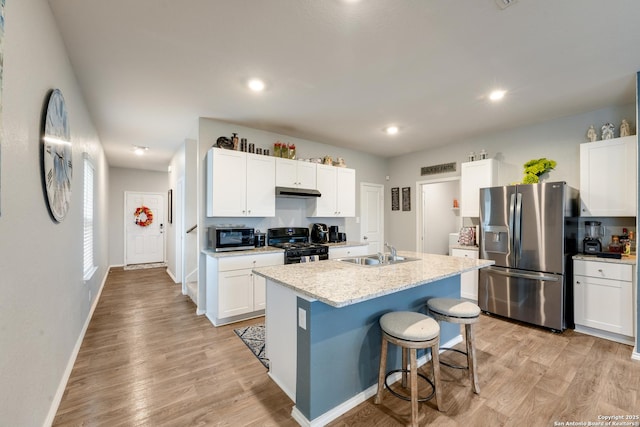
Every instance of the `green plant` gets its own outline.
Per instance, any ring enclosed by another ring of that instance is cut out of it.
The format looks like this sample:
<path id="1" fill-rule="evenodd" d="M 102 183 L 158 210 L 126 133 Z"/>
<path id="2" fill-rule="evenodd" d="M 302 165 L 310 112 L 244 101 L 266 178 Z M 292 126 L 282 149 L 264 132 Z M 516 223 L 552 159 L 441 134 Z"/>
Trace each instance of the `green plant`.
<path id="1" fill-rule="evenodd" d="M 555 168 L 557 164 L 557 162 L 553 160 L 549 160 L 545 158 L 539 159 L 533 159 L 529 161 L 524 164 L 524 177 L 522 183 L 525 184 L 534 184 L 539 182 L 539 177 L 546 172 Z"/>

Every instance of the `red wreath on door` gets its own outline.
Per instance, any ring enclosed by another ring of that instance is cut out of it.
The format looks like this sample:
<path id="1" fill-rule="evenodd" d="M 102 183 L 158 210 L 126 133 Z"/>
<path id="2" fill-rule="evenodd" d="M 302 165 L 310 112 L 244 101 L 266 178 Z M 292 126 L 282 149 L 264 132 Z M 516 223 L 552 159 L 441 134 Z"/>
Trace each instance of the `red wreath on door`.
<path id="1" fill-rule="evenodd" d="M 141 206 L 136 209 L 134 213 L 135 220 L 136 224 L 142 227 L 145 227 L 149 225 L 153 222 L 153 213 L 149 208 L 145 206 Z M 141 217 L 141 215 L 144 215 L 144 221 Z"/>

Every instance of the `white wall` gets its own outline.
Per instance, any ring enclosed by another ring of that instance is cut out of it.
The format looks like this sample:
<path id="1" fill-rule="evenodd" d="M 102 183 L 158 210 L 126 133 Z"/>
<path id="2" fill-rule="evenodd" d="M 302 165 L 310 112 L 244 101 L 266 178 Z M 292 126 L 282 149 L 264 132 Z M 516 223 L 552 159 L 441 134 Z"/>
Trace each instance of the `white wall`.
<path id="1" fill-rule="evenodd" d="M 49 6 L 46 0 L 8 0 L 5 9 L 4 69 L 2 105 L 2 134 L 0 158 L 1 183 L 0 254 L 0 424 L 8 426 L 37 426 L 50 422 L 58 403 L 92 307 L 107 271 L 107 217 L 108 169 L 99 140 L 87 110 Z M 70 210 L 62 223 L 55 223 L 49 216 L 42 185 L 40 157 L 40 129 L 43 106 L 48 91 L 56 87 L 61 89 L 67 104 L 73 147 L 74 172 L 72 182 L 72 198 Z M 99 268 L 88 283 L 83 282 L 83 217 L 82 200 L 83 178 L 83 154 L 86 150 L 91 156 L 95 166 L 96 207 L 95 258 Z"/>
<path id="2" fill-rule="evenodd" d="M 558 181 L 566 181 L 572 187 L 579 188 L 579 144 L 586 141 L 586 131 L 592 123 L 597 129 L 606 122 L 615 123 L 617 129 L 622 119 L 626 118 L 635 127 L 636 104 L 619 107 L 612 107 L 574 116 L 566 117 L 534 125 L 491 134 L 481 135 L 444 146 L 390 159 L 389 168 L 390 179 L 386 189 L 388 196 L 392 187 L 415 187 L 417 181 L 434 178 L 434 176 L 420 177 L 420 167 L 452 162 L 457 162 L 457 172 L 437 175 L 438 179 L 460 175 L 460 162 L 465 162 L 470 151 L 478 152 L 483 148 L 487 150 L 489 156 L 501 160 L 501 169 L 507 173 L 501 173 L 501 185 L 522 181 L 523 164 L 530 159 L 544 157 L 558 161 L 556 169 L 550 172 L 549 180 Z M 411 212 L 391 211 L 390 197 L 385 197 L 386 228 L 399 249 L 412 250 L 416 247 L 416 210 L 412 208 Z"/>
<path id="3" fill-rule="evenodd" d="M 169 186 L 169 176 L 168 172 L 162 172 L 112 167 L 110 171 L 109 205 L 108 209 L 109 221 L 108 227 L 110 236 L 109 243 L 109 263 L 113 266 L 117 266 L 124 265 L 124 197 L 125 191 L 156 193 L 160 193 L 164 195 L 166 207 L 166 199 Z M 172 255 L 168 253 L 165 255 L 171 257 Z"/>

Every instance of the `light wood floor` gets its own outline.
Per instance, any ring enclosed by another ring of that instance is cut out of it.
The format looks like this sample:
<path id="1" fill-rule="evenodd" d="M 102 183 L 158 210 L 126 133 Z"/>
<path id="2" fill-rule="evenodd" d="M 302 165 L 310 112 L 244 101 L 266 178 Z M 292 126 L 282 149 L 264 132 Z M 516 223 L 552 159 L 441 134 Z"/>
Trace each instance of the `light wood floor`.
<path id="1" fill-rule="evenodd" d="M 196 316 L 194 305 L 161 269 L 125 271 L 112 269 L 90 324 L 54 422 L 56 426 L 98 425 L 113 426 L 187 426 L 202 425 L 225 426 L 297 426 L 290 416 L 293 403 L 269 378 L 264 367 L 234 333 L 232 329 L 263 321 L 257 319 L 217 329 L 203 316 Z M 568 331 L 558 334 L 484 315 L 476 328 L 481 395 L 472 394 L 465 372 L 442 367 L 443 390 L 446 412 L 438 413 L 430 402 L 421 405 L 422 423 L 440 426 L 553 426 L 555 422 L 598 421 L 598 415 L 640 415 L 640 363 L 630 360 L 632 347 Z M 395 426 L 404 424 L 409 414 L 409 404 L 386 393 L 381 406 L 374 405 L 370 399 L 333 422 L 331 426 Z"/>

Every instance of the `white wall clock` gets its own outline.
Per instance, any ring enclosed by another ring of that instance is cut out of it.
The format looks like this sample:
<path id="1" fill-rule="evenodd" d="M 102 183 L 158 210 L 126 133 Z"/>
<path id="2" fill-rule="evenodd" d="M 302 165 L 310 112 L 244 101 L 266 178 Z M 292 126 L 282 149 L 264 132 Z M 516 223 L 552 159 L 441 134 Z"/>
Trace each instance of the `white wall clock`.
<path id="1" fill-rule="evenodd" d="M 69 209 L 71 198 L 71 185 L 73 168 L 72 159 L 72 146 L 70 138 L 70 131 L 65 103 L 62 93 L 59 89 L 55 89 L 50 94 L 45 113 L 43 129 L 43 145 L 42 158 L 43 176 L 49 210 L 55 221 L 60 222 L 64 219 Z"/>

